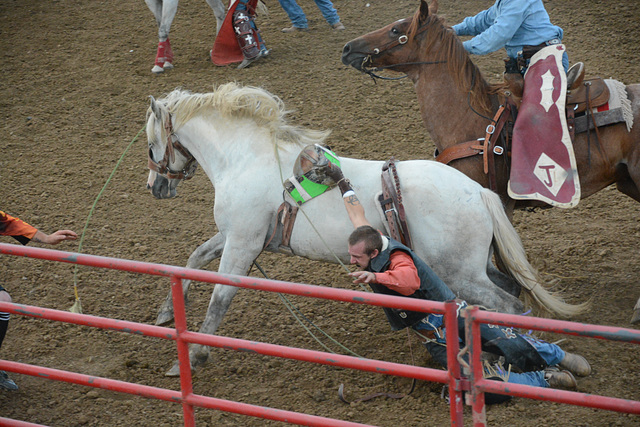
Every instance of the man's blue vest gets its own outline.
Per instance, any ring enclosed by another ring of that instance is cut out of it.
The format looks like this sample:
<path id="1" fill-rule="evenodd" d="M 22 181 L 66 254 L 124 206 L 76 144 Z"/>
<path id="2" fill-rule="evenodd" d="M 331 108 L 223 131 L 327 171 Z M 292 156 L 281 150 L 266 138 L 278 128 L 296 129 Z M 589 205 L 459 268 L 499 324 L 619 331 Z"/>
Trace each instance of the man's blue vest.
<path id="1" fill-rule="evenodd" d="M 455 299 L 455 295 L 445 283 L 435 274 L 431 268 L 410 249 L 394 239 L 388 238 L 389 242 L 388 247 L 370 260 L 368 270 L 375 273 L 384 272 L 389 268 L 390 262 L 390 253 L 396 250 L 400 250 L 411 256 L 416 267 L 420 281 L 420 288 L 410 295 L 406 296 L 390 289 L 383 285 L 375 283 L 369 284 L 374 292 L 388 295 L 399 296 L 442 302 Z M 429 313 L 409 311 L 400 309 L 383 307 L 391 326 L 392 330 L 399 330 L 414 325 L 428 315 Z"/>

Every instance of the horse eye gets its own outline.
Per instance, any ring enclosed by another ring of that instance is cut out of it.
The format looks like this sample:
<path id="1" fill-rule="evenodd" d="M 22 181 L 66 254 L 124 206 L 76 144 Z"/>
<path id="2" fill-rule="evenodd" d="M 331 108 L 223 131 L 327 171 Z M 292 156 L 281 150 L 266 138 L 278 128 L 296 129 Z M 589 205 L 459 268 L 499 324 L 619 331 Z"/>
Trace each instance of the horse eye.
<path id="1" fill-rule="evenodd" d="M 399 30 L 395 27 L 394 26 L 391 30 L 391 33 L 395 35 L 399 34 Z"/>

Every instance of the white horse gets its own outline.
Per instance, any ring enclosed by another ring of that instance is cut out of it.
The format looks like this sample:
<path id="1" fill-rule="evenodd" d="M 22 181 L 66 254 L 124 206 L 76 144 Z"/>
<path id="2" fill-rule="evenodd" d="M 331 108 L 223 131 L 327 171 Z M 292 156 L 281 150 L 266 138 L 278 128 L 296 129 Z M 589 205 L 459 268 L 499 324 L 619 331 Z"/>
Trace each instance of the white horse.
<path id="1" fill-rule="evenodd" d="M 178 4 L 178 0 L 145 0 L 146 4 L 154 15 L 158 26 L 158 36 L 159 40 L 156 59 L 154 66 L 151 71 L 154 73 L 161 73 L 165 70 L 173 68 L 173 54 L 169 40 L 169 34 L 172 23 L 177 11 Z M 216 36 L 221 28 L 226 15 L 227 9 L 222 0 L 206 0 L 207 4 L 212 8 L 217 23 Z"/>
<path id="2" fill-rule="evenodd" d="M 283 178 L 291 177 L 293 165 L 302 148 L 310 144 L 323 142 L 330 133 L 304 129 L 288 124 L 283 102 L 265 90 L 228 83 L 207 94 L 193 94 L 179 89 L 156 101 L 152 96 L 147 121 L 150 172 L 148 186 L 156 198 L 174 198 L 178 183 L 195 172 L 195 161 L 201 165 L 215 188 L 214 218 L 219 232 L 195 250 L 188 260 L 187 268 L 202 268 L 220 256 L 219 272 L 244 276 L 261 252 L 275 225 L 276 211 L 283 201 Z M 542 310 L 564 316 L 572 316 L 584 310 L 586 305 L 570 305 L 548 292 L 527 259 L 519 237 L 505 214 L 499 197 L 455 169 L 433 161 L 398 161 L 397 167 L 408 224 L 415 252 L 422 257 L 456 294 L 469 302 L 510 313 L 521 313 L 524 305 L 516 296 L 522 286 Z M 299 213 L 291 236 L 290 247 L 294 255 L 335 263 L 334 253 L 346 264 L 349 260 L 346 240 L 353 229 L 338 189 L 334 189 L 302 205 L 305 215 Z M 384 162 L 341 158 L 342 169 L 359 196 L 373 226 L 385 229 L 374 198 L 381 190 L 381 168 Z M 200 332 L 213 334 L 219 326 L 238 288 L 219 284 L 215 288 Z M 192 368 L 208 360 L 209 347 L 193 344 L 189 352 Z M 518 283 L 497 271 L 491 262 L 493 243 L 506 262 L 509 273 Z M 166 324 L 174 318 L 170 293 L 158 314 L 157 324 Z M 179 375 L 177 363 L 166 375 Z M 506 291 L 492 282 L 490 276 L 512 293 Z M 189 282 L 184 281 L 183 289 L 186 298 Z M 315 230 L 322 230 L 322 239 L 317 235 Z"/>

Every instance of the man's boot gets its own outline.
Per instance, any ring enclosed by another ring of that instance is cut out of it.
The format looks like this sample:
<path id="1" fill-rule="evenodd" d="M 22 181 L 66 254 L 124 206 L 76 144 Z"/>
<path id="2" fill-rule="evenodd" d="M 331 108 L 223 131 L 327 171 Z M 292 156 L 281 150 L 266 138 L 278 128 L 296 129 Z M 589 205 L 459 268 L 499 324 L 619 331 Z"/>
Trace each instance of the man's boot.
<path id="1" fill-rule="evenodd" d="M 559 364 L 560 367 L 564 369 L 569 371 L 575 375 L 582 377 L 587 376 L 591 374 L 591 367 L 587 360 L 582 356 L 575 354 L 565 352 L 565 356 Z"/>

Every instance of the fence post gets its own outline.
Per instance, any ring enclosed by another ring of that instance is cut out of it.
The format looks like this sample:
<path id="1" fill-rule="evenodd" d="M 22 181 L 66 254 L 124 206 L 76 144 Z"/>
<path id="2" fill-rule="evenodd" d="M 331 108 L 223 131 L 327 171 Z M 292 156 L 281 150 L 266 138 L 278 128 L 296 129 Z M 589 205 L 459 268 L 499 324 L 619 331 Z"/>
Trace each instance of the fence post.
<path id="1" fill-rule="evenodd" d="M 464 406 L 460 364 L 457 359 L 459 351 L 459 339 L 457 311 L 458 307 L 455 301 L 447 301 L 445 304 L 445 312 L 444 317 L 446 329 L 447 355 L 447 359 L 449 378 L 449 390 L 451 426 L 463 427 L 463 410 Z"/>
<path id="2" fill-rule="evenodd" d="M 195 421 L 193 405 L 187 403 L 187 398 L 193 394 L 193 388 L 188 343 L 181 338 L 182 334 L 187 331 L 187 327 L 184 296 L 182 288 L 182 280 L 175 275 L 171 275 L 171 287 L 173 303 L 175 324 L 177 336 L 176 342 L 177 346 L 180 372 L 180 378 L 184 423 L 185 427 L 195 427 Z"/>
<path id="3" fill-rule="evenodd" d="M 471 306 L 464 310 L 465 324 L 465 341 L 469 351 L 470 371 L 470 384 L 472 409 L 473 425 L 477 427 L 482 427 L 486 426 L 485 398 L 484 392 L 476 387 L 476 382 L 484 379 L 481 357 L 482 350 L 481 346 L 480 323 L 475 321 L 475 315 L 480 309 L 476 306 Z"/>

